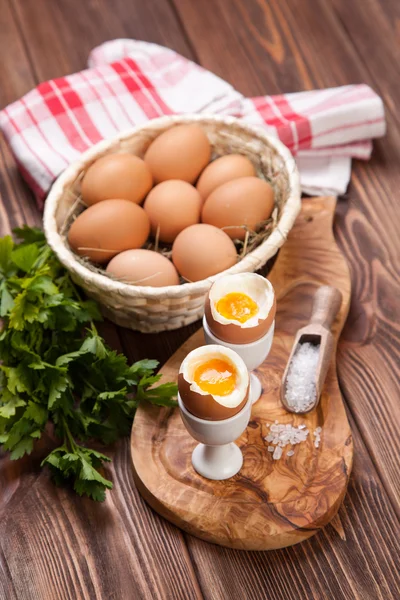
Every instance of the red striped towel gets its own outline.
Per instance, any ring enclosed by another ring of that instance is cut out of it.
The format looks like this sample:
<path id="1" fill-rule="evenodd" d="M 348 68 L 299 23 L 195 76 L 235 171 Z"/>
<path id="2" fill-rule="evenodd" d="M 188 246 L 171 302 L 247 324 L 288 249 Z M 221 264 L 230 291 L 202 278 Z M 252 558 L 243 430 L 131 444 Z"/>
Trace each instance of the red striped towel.
<path id="1" fill-rule="evenodd" d="M 342 194 L 350 180 L 351 158 L 369 159 L 372 149 L 371 139 L 385 134 L 385 119 L 382 101 L 372 89 L 365 85 L 352 85 L 336 88 L 273 96 L 245 98 L 228 83 L 171 50 L 154 44 L 131 40 L 113 40 L 94 49 L 89 58 L 89 70 L 45 82 L 0 112 L 0 126 L 10 146 L 23 175 L 42 203 L 54 179 L 85 150 L 100 140 L 110 138 L 117 133 L 162 115 L 178 113 L 210 113 L 234 115 L 255 126 L 264 128 L 271 134 L 279 137 L 295 155 L 300 171 L 303 191 L 313 194 Z"/>

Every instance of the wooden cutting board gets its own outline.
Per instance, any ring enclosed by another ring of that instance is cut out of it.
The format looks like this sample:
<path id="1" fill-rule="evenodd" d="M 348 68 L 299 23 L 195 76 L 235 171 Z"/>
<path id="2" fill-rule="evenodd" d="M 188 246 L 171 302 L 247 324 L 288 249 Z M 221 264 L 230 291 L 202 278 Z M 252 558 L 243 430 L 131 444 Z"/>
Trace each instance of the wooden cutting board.
<path id="1" fill-rule="evenodd" d="M 191 534 L 210 542 L 233 548 L 252 550 L 268 550 L 295 544 L 309 538 L 328 523 L 336 513 L 344 497 L 353 460 L 353 446 L 351 433 L 337 379 L 335 356 L 332 360 L 318 408 L 304 417 L 286 412 L 279 400 L 280 382 L 296 331 L 307 323 L 312 308 L 312 298 L 319 285 L 326 284 L 338 287 L 343 295 L 343 303 L 333 331 L 336 343 L 345 323 L 350 301 L 350 278 L 347 265 L 334 240 L 332 226 L 336 200 L 332 197 L 304 199 L 301 212 L 269 276 L 276 290 L 277 308 L 275 337 L 269 357 L 257 371 L 263 386 L 262 398 L 253 406 L 251 419 L 246 431 L 237 442 L 243 451 L 244 463 L 239 475 L 224 481 L 208 481 L 195 472 L 191 464 L 191 453 L 196 444 L 184 427 L 177 409 L 166 409 L 146 405 L 138 409 L 132 429 L 131 452 L 135 481 L 140 492 L 153 509 L 170 521 Z M 295 446 L 293 456 L 286 457 L 287 447 L 280 461 L 275 461 L 267 450 L 268 443 L 264 439 L 268 432 L 267 423 L 275 422 L 296 425 L 305 424 L 310 432 L 307 441 Z M 189 351 L 204 343 L 202 328 L 170 358 L 161 371 L 165 380 L 176 380 L 180 363 Z M 322 428 L 320 447 L 315 448 L 313 432 L 318 426 Z"/>

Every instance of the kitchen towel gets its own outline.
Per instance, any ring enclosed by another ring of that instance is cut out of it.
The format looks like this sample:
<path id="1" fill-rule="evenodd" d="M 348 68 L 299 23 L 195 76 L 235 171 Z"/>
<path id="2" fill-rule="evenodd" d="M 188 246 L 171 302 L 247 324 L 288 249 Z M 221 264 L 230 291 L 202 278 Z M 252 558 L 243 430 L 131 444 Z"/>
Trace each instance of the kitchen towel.
<path id="1" fill-rule="evenodd" d="M 367 85 L 351 85 L 335 88 L 277 95 L 246 98 L 225 81 L 166 47 L 141 41 L 121 39 L 104 43 L 90 52 L 88 70 L 44 82 L 0 112 L 0 126 L 11 148 L 22 174 L 35 193 L 41 206 L 55 178 L 83 152 L 95 143 L 159 116 L 180 113 L 209 113 L 234 116 L 279 138 L 295 156 L 300 172 L 302 190 L 306 193 L 339 195 L 345 192 L 350 179 L 352 158 L 368 159 L 372 151 L 372 139 L 385 134 L 385 118 L 383 104 L 379 96 Z"/>

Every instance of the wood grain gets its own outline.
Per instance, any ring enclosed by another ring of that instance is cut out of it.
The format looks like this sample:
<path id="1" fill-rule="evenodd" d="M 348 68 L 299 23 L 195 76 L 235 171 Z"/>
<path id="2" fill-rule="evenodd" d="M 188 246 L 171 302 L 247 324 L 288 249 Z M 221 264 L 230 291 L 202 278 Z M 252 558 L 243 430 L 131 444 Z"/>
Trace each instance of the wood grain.
<path id="1" fill-rule="evenodd" d="M 400 46 L 399 42 L 400 28 L 400 4 L 395 0 L 388 0 L 384 5 L 378 0 L 370 0 L 368 4 L 368 11 L 363 10 L 362 4 L 355 2 L 347 2 L 343 0 L 333 0 L 331 5 L 348 37 L 364 63 L 374 83 L 377 90 L 383 98 L 386 107 L 400 125 L 400 117 L 395 99 L 399 97 L 400 91 Z M 378 52 L 371 51 L 372 48 L 379 48 Z M 390 76 L 381 76 L 388 73 L 390 69 Z"/>
<path id="2" fill-rule="evenodd" d="M 353 433 L 355 458 L 349 488 L 339 514 L 346 540 L 342 540 L 334 527 L 330 525 L 309 540 L 289 548 L 267 552 L 240 552 L 212 545 L 195 538 L 188 536 L 190 554 L 195 563 L 202 591 L 206 600 L 235 600 L 268 598 L 268 600 L 302 600 L 306 598 L 320 600 L 397 600 L 400 581 L 398 566 L 399 549 L 398 536 L 399 528 L 390 503 L 375 474 L 373 465 L 355 429 L 355 423 L 350 421 Z"/>
<path id="3" fill-rule="evenodd" d="M 135 480 L 143 496 L 157 512 L 193 535 L 224 546 L 249 550 L 267 550 L 291 545 L 307 539 L 328 523 L 336 513 L 344 496 L 352 465 L 353 453 L 351 434 L 336 375 L 335 352 L 331 357 L 329 369 L 318 408 L 306 415 L 293 415 L 286 412 L 280 401 L 280 382 L 297 331 L 307 323 L 315 294 L 330 288 L 320 287 L 328 283 L 340 289 L 343 297 L 338 316 L 332 331 L 336 343 L 346 319 L 350 300 L 350 280 L 347 265 L 335 244 L 332 233 L 332 223 L 336 202 L 335 198 L 314 198 L 303 201 L 302 210 L 269 276 L 276 292 L 277 308 L 274 340 L 270 355 L 257 371 L 263 386 L 262 397 L 253 407 L 249 426 L 238 442 L 244 456 L 244 464 L 239 474 L 228 481 L 209 481 L 198 475 L 191 465 L 191 454 L 196 444 L 184 427 L 178 410 L 169 410 L 143 406 L 138 409 L 132 429 L 131 449 Z M 263 438 L 269 433 L 266 424 L 275 420 L 297 426 L 304 422 L 310 432 L 307 442 L 296 447 L 294 458 L 284 457 L 275 462 L 267 451 L 268 444 Z M 176 380 L 181 362 L 191 350 L 205 344 L 201 329 L 185 343 L 167 362 L 161 371 L 166 381 Z M 315 449 L 313 433 L 317 427 L 321 427 L 321 450 Z"/>
<path id="4" fill-rule="evenodd" d="M 134 589 L 135 598 L 200 598 L 192 567 L 179 531 L 147 509 L 139 497 L 129 472 L 128 441 L 124 440 L 110 453 L 114 460 L 113 475 L 116 485 L 114 493 L 108 495 L 105 503 L 99 504 L 72 495 L 68 490 L 58 489 L 49 481 L 47 474 L 39 469 L 39 462 L 31 462 L 29 476 L 26 472 L 22 485 L 19 481 L 10 500 L 12 509 L 2 515 L 1 532 L 1 546 L 3 559 L 18 598 L 68 599 L 73 598 L 131 598 Z"/>
<path id="5" fill-rule="evenodd" d="M 29 60 L 25 53 L 24 43 L 19 34 L 19 29 L 13 18 L 12 11 L 8 3 L 3 3 L 0 12 L 0 38 L 2 47 L 7 49 L 7 56 L 13 60 L 0 60 L 0 106 L 3 107 L 31 89 L 34 85 L 35 81 Z M 40 223 L 40 217 L 37 212 L 33 195 L 28 189 L 17 169 L 15 162 L 2 135 L 0 141 L 0 167 L 1 171 L 0 184 L 0 233 L 3 235 L 10 232 L 12 228 L 24 222 L 34 225 Z"/>
<path id="6" fill-rule="evenodd" d="M 269 553 L 243 553 L 214 546 L 187 536 L 186 543 L 202 595 L 213 600 L 238 599 L 302 600 L 306 597 L 331 600 L 398 598 L 399 527 L 392 508 L 397 501 L 400 482 L 397 462 L 399 417 L 397 409 L 399 393 L 398 365 L 391 366 L 399 351 L 398 334 L 392 323 L 399 323 L 399 306 L 392 300 L 398 297 L 399 229 L 398 192 L 400 185 L 400 158 L 397 98 L 398 7 L 394 0 L 353 0 L 350 4 L 337 0 L 253 0 L 192 3 L 188 0 L 113 1 L 93 0 L 84 3 L 73 0 L 0 0 L 1 106 L 16 99 L 39 80 L 85 68 L 87 55 L 94 45 L 115 37 L 135 37 L 169 46 L 215 70 L 246 94 L 275 93 L 365 81 L 384 94 L 388 112 L 388 137 L 376 143 L 371 163 L 355 163 L 348 197 L 338 205 L 334 232 L 349 262 L 354 293 L 345 334 L 339 347 L 339 376 L 351 414 L 356 456 L 346 501 L 339 514 L 347 542 L 331 526 L 297 547 Z M 51 543 L 41 543 L 42 552 L 35 551 L 39 521 L 43 541 L 48 535 L 47 505 L 37 503 L 31 487 L 35 464 L 28 461 L 15 473 L 3 457 L 0 461 L 1 501 L 12 500 L 0 517 L 0 598 L 7 600 L 58 600 L 58 578 L 67 582 L 68 556 L 78 561 L 87 548 L 80 543 L 81 520 L 68 521 L 73 494 L 65 500 L 55 519 L 73 532 L 68 549 L 60 543 L 53 557 Z M 96 530 L 102 523 L 97 511 L 85 538 L 88 545 L 96 538 L 96 554 L 89 569 L 79 572 L 88 590 L 94 577 L 109 591 L 114 575 L 124 577 L 118 563 L 126 564 L 126 553 L 137 568 L 128 570 L 129 597 L 152 597 L 152 590 L 135 583 L 143 562 L 141 529 L 135 532 L 137 521 L 141 527 L 142 501 L 139 497 L 132 522 L 129 487 L 123 488 L 128 497 L 121 507 L 121 521 L 130 523 L 134 546 L 119 544 L 122 524 L 106 534 L 121 555 L 111 554 L 106 565 L 100 558 L 107 555 L 107 547 Z M 2 141 L 0 223 L 2 234 L 28 217 L 37 222 L 40 218 L 8 151 Z M 120 336 L 131 359 L 154 355 L 163 361 L 194 331 L 194 327 L 165 335 L 142 336 L 131 333 Z M 27 497 L 25 506 L 32 519 L 24 518 L 26 548 L 18 544 L 20 562 L 12 555 L 15 537 L 5 536 L 2 528 L 7 518 L 10 535 L 18 529 L 11 527 L 14 493 Z M 168 572 L 164 579 L 156 578 L 157 597 L 169 598 L 193 595 L 189 582 Z M 162 530 L 163 556 L 171 563 L 175 561 L 174 542 L 168 543 L 173 528 Z M 368 395 L 360 394 L 358 380 L 353 375 L 367 359 L 364 383 Z M 60 501 L 44 475 L 40 484 L 57 509 Z M 153 514 L 142 527 L 154 533 L 161 521 Z M 112 475 L 117 488 L 130 473 L 122 468 Z M 116 449 L 116 456 L 128 457 L 122 446 Z M 120 340 L 114 329 L 109 329 L 111 341 Z M 127 580 L 117 589 L 128 589 Z M 101 563 L 100 576 L 94 572 Z"/>
<path id="7" fill-rule="evenodd" d="M 79 0 L 58 0 L 54 2 L 47 0 L 10 0 L 14 8 L 22 35 L 29 50 L 29 54 L 37 79 L 42 80 L 61 76 L 86 68 L 90 51 L 97 45 L 114 38 L 132 38 L 166 45 L 189 57 L 190 50 L 172 9 L 167 1 L 149 0 L 145 2 L 138 0 L 130 1 L 128 7 L 124 0 L 113 0 L 111 6 L 109 0 L 94 0 L 85 3 L 84 8 Z"/>
<path id="8" fill-rule="evenodd" d="M 396 37 L 398 18 L 398 4 L 389 0 L 382 3 L 372 0 L 371 15 L 362 2 L 277 0 L 260 0 L 243 3 L 238 0 L 221 0 L 217 6 L 209 0 L 202 2 L 204 9 L 199 15 L 195 4 L 184 0 L 173 0 L 185 25 L 187 35 L 208 67 L 222 74 L 243 93 L 252 95 L 365 82 L 390 97 L 387 113 L 388 134 L 384 139 L 376 141 L 372 160 L 368 163 L 354 162 L 352 183 L 345 201 L 338 203 L 335 231 L 340 246 L 350 266 L 353 294 L 348 323 L 340 346 L 338 368 L 343 391 L 354 418 L 363 435 L 379 474 L 400 518 L 400 471 L 398 467 L 400 414 L 397 408 L 400 389 L 398 372 L 400 304 L 390 299 L 398 298 L 400 249 L 398 239 L 400 212 L 398 205 L 400 172 L 396 165 L 400 160 L 398 112 L 395 105 L 398 64 L 388 55 L 397 56 L 400 46 Z M 278 57 L 272 50 L 267 51 L 261 42 L 273 35 L 283 50 Z M 233 29 L 242 33 L 239 46 L 232 34 Z M 386 32 L 391 42 L 382 42 L 382 53 L 379 40 Z M 254 27 L 252 35 L 243 34 L 250 26 Z M 363 393 L 358 393 L 361 378 Z M 207 35 L 207 44 L 201 43 Z M 338 18 L 338 5 L 342 18 Z"/>
<path id="9" fill-rule="evenodd" d="M 13 10 L 11 5 L 7 2 L 1 2 L 0 19 L 0 35 L 2 50 L 7 48 L 7 52 L 12 56 L 12 60 L 2 60 L 0 63 L 0 76 L 2 84 L 0 90 L 0 100 L 2 109 L 8 103 L 13 101 L 23 94 L 28 92 L 35 84 L 35 79 L 29 59 L 25 51 L 24 42 L 20 34 L 18 24 L 13 17 Z"/>

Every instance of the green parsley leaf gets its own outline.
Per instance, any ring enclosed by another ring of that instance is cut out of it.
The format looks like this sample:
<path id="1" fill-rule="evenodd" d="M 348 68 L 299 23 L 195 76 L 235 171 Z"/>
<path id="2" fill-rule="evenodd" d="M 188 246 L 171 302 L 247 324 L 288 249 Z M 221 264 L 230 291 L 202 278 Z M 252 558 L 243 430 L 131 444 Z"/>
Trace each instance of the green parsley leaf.
<path id="1" fill-rule="evenodd" d="M 31 422 L 26 419 L 22 418 L 13 424 L 9 431 L 7 440 L 4 444 L 4 448 L 7 450 L 11 450 L 15 448 L 23 438 L 27 436 L 33 430 Z"/>
<path id="2" fill-rule="evenodd" d="M 42 292 L 48 295 L 53 295 L 58 294 L 58 289 L 56 285 L 52 281 L 50 277 L 45 275 L 41 275 L 41 276 L 34 278 L 30 284 L 29 283 L 28 289 L 35 292 Z"/>
<path id="3" fill-rule="evenodd" d="M 13 263 L 11 259 L 13 247 L 14 245 L 11 237 L 7 235 L 0 239 L 0 272 L 4 277 L 8 277 L 13 271 Z"/>
<path id="4" fill-rule="evenodd" d="M 25 327 L 26 323 L 33 323 L 37 317 L 40 309 L 39 305 L 30 300 L 26 291 L 22 291 L 14 300 L 14 306 L 11 310 L 9 324 L 10 328 L 22 331 Z"/>
<path id="5" fill-rule="evenodd" d="M 113 400 L 120 399 L 125 400 L 125 399 L 127 392 L 127 388 L 125 387 L 119 390 L 113 391 L 108 391 L 98 394 L 97 398 L 100 400 Z"/>
<path id="6" fill-rule="evenodd" d="M 107 356 L 107 352 L 103 342 L 101 338 L 97 335 L 92 335 L 86 339 L 82 345 L 80 349 L 81 353 L 88 352 L 94 355 L 99 359 L 103 359 Z"/>
<path id="7" fill-rule="evenodd" d="M 5 285 L 3 285 L 3 287 L 1 291 L 1 295 L 0 316 L 2 317 L 6 316 L 13 307 L 14 305 L 14 301 L 12 296 Z"/>
<path id="8" fill-rule="evenodd" d="M 50 386 L 48 402 L 48 410 L 52 409 L 56 403 L 62 396 L 69 386 L 69 380 L 67 374 L 59 373 L 55 372 L 52 376 Z"/>
<path id="9" fill-rule="evenodd" d="M 130 374 L 136 374 L 141 377 L 145 375 L 151 374 L 157 367 L 159 363 L 155 360 L 144 359 L 133 364 L 129 369 Z"/>
<path id="10" fill-rule="evenodd" d="M 86 495 L 96 501 L 101 502 L 105 501 L 105 486 L 101 482 L 93 481 L 86 481 L 81 479 L 77 479 L 74 484 L 74 490 L 81 496 Z"/>
<path id="11" fill-rule="evenodd" d="M 18 392 L 26 392 L 30 393 L 32 385 L 32 381 L 30 372 L 28 367 L 24 363 L 20 363 L 17 367 L 5 367 L 4 369 L 8 377 L 7 386 L 9 390 L 12 394 L 16 394 Z"/>
<path id="12" fill-rule="evenodd" d="M 48 412 L 43 405 L 36 403 L 32 401 L 29 401 L 28 406 L 25 411 L 23 417 L 29 419 L 33 421 L 39 425 L 45 425 L 48 419 Z"/>
<path id="13" fill-rule="evenodd" d="M 18 247 L 12 251 L 11 256 L 12 260 L 17 267 L 27 273 L 31 270 L 37 259 L 39 255 L 39 248 L 34 242 L 33 244 L 25 245 Z"/>
<path id="14" fill-rule="evenodd" d="M 155 405 L 169 407 L 177 407 L 177 401 L 173 399 L 177 396 L 177 388 L 176 384 L 170 383 L 165 383 L 155 388 L 149 389 L 142 393 L 145 401 Z"/>
<path id="15" fill-rule="evenodd" d="M 60 465 L 60 459 L 64 451 L 67 452 L 67 449 L 63 446 L 61 447 L 56 449 L 49 453 L 49 455 L 42 461 L 41 465 L 42 467 L 46 465 L 47 464 L 52 466 L 58 469 Z"/>
<path id="16" fill-rule="evenodd" d="M 42 230 L 38 228 L 32 227 L 25 225 L 21 228 L 14 228 L 13 231 L 17 238 L 21 239 L 24 243 L 31 244 L 35 243 L 40 245 L 44 245 L 46 243 L 46 239 Z"/>
<path id="17" fill-rule="evenodd" d="M 83 356 L 86 352 L 81 350 L 77 350 L 60 356 L 56 359 L 56 366 L 60 367 L 63 366 L 67 365 L 78 358 Z"/>
<path id="18" fill-rule="evenodd" d="M 112 482 L 104 478 L 88 461 L 86 456 L 82 456 L 81 460 L 81 464 L 80 479 L 91 481 L 97 481 L 106 487 L 110 489 L 113 487 Z"/>
<path id="19" fill-rule="evenodd" d="M 9 400 L 0 406 L 0 417 L 7 419 L 15 415 L 16 413 L 16 409 L 26 405 L 26 403 L 23 399 L 18 396 L 12 396 Z M 4 393 L 3 396 L 4 399 Z"/>
<path id="20" fill-rule="evenodd" d="M 26 437 L 21 440 L 14 446 L 12 451 L 10 455 L 11 460 L 16 460 L 20 458 L 26 454 L 31 454 L 33 447 L 34 440 L 30 437 Z"/>

